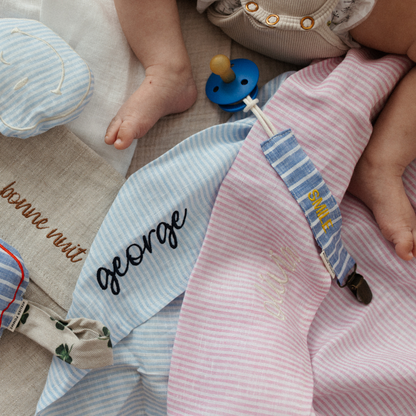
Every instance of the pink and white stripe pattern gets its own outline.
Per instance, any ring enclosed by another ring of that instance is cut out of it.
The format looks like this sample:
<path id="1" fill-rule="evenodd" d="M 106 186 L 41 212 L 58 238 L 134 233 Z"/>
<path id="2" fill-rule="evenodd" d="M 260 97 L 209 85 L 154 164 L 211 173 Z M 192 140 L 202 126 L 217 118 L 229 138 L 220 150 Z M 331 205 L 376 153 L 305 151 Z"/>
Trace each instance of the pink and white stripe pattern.
<path id="1" fill-rule="evenodd" d="M 369 211 L 357 200 L 345 193 L 354 167 L 372 133 L 372 122 L 397 82 L 412 66 L 407 59 L 395 56 L 378 57 L 365 50 L 350 50 L 346 57 L 320 61 L 291 76 L 273 97 L 265 111 L 278 130 L 292 129 L 300 145 L 318 169 L 340 207 L 343 217 L 343 242 L 358 263 L 358 271 L 366 277 L 375 296 L 369 306 L 360 305 L 348 291 L 333 284 L 320 258 L 312 233 L 301 209 L 263 155 L 259 144 L 268 138 L 258 123 L 252 129 L 219 191 L 203 246 L 191 276 L 181 312 L 170 371 L 167 414 L 180 416 L 229 415 L 349 415 L 414 415 L 416 407 L 416 335 L 413 329 L 416 318 L 416 291 L 412 285 L 412 276 L 416 271 L 415 263 L 404 263 L 397 258 L 391 245 L 383 239 Z M 416 184 L 416 169 L 412 166 L 406 172 L 405 185 Z M 416 203 L 415 190 L 409 196 Z"/>

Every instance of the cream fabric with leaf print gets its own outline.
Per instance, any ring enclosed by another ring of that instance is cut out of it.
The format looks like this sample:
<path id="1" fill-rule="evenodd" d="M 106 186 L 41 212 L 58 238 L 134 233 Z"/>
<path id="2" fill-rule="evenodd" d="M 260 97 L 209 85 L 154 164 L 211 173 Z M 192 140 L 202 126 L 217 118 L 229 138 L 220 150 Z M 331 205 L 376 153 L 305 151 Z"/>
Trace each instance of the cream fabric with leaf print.
<path id="1" fill-rule="evenodd" d="M 64 320 L 53 311 L 43 306 L 33 302 L 28 302 L 17 326 L 16 330 L 34 341 L 48 350 L 63 361 L 78 368 L 87 369 L 104 367 L 113 363 L 112 343 L 110 337 L 110 331 L 100 322 L 84 318 Z"/>
<path id="2" fill-rule="evenodd" d="M 23 296 L 29 281 L 29 274 L 18 251 L 0 239 L 0 328 L 19 332 L 31 339 L 65 362 L 79 368 L 98 368 L 113 364 L 112 346 L 109 329 L 99 322 L 94 320 L 82 318 L 64 320 L 54 311 L 39 304 L 24 300 Z"/>

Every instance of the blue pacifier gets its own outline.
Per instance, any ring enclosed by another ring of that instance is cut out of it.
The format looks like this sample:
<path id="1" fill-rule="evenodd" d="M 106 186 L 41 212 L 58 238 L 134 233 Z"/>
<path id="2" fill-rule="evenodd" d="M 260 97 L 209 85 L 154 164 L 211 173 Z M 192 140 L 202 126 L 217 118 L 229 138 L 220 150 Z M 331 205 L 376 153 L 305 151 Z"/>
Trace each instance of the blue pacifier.
<path id="1" fill-rule="evenodd" d="M 206 94 L 209 99 L 220 106 L 224 110 L 228 112 L 235 112 L 244 109 L 246 105 L 242 100 L 248 96 L 255 100 L 258 93 L 258 88 L 257 84 L 259 77 L 259 70 L 255 63 L 246 59 L 236 59 L 231 61 L 224 55 L 217 55 L 210 61 L 210 66 L 212 73 L 206 84 Z"/>

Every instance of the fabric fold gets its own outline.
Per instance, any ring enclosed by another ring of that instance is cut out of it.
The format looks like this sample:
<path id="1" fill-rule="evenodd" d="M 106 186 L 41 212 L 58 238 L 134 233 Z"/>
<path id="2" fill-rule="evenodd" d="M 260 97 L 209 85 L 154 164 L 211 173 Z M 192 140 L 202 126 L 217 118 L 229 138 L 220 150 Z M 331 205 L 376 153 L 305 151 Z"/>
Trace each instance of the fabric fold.
<path id="1" fill-rule="evenodd" d="M 111 365 L 113 361 L 112 347 L 109 330 L 101 323 L 94 320 L 79 318 L 64 320 L 53 310 L 35 302 L 23 298 L 29 282 L 29 273 L 20 255 L 16 249 L 0 239 L 0 330 L 6 329 L 12 332 L 19 332 L 38 344 L 65 362 L 79 368 L 98 368 Z"/>
<path id="2" fill-rule="evenodd" d="M 349 308 L 358 315 L 370 313 L 372 306 L 360 306 L 350 293 L 331 284 L 331 278 L 321 259 L 310 226 L 301 208 L 264 156 L 260 144 L 269 138 L 260 126 L 256 125 L 251 131 L 220 188 L 201 251 L 190 278 L 181 311 L 171 364 L 168 395 L 168 415 L 270 415 L 280 414 L 297 416 L 314 414 L 315 373 L 320 373 L 320 409 L 325 408 L 324 386 L 330 390 L 336 368 L 314 367 L 308 343 L 315 317 L 333 286 L 344 306 L 341 311 L 327 306 L 324 312 L 344 322 L 339 332 L 349 332 Z M 349 51 L 345 58 L 335 58 L 317 62 L 291 76 L 276 93 L 264 111 L 278 131 L 292 130 L 300 146 L 316 167 L 338 204 L 342 201 L 355 166 L 371 135 L 373 121 L 398 81 L 411 67 L 410 61 L 404 57 L 378 55 L 363 49 Z M 340 414 L 343 410 L 340 397 L 337 405 L 328 402 L 331 411 L 321 414 Z M 319 346 L 331 350 L 334 341 L 329 338 Z M 355 247 L 355 240 L 343 239 L 347 248 Z M 354 406 L 349 406 L 350 412 L 342 413 L 348 415 L 355 412 Z M 339 397 L 343 394 L 342 387 L 338 386 Z M 336 366 L 336 350 L 332 364 Z M 306 173 L 299 181 L 309 177 Z"/>
<path id="3" fill-rule="evenodd" d="M 157 314 L 185 291 L 189 277 L 202 244 L 213 205 L 220 185 L 239 151 L 243 141 L 255 122 L 255 117 L 248 117 L 243 113 L 235 115 L 228 123 L 210 128 L 191 137 L 131 176 L 121 190 L 103 223 L 92 246 L 74 292 L 72 305 L 67 318 L 83 316 L 100 320 L 109 327 L 116 356 L 121 341 Z M 63 416 L 67 410 L 62 404 L 68 396 L 52 405 L 85 376 L 87 372 L 65 367 L 60 360 L 53 360 L 45 389 L 38 405 L 37 414 L 42 415 L 52 414 L 59 409 L 58 413 Z M 258 95 L 262 106 L 291 73 L 286 73 L 269 83 Z"/>
<path id="4" fill-rule="evenodd" d="M 63 319 L 52 310 L 34 302 L 29 301 L 25 305 L 21 318 L 15 330 L 31 339 L 49 351 L 64 362 L 80 369 L 91 369 L 104 367 L 113 364 L 113 358 L 112 347 L 109 330 L 101 323 L 94 320 L 82 318 L 78 318 L 67 320 Z"/>

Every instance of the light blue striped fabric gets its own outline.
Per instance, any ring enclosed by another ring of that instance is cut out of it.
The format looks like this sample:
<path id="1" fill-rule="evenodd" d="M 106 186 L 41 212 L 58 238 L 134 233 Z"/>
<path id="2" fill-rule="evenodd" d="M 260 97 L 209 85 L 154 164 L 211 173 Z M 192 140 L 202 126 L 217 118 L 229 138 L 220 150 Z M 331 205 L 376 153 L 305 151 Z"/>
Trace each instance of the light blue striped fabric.
<path id="1" fill-rule="evenodd" d="M 0 323 L 0 337 L 2 336 L 3 330 L 9 326 L 20 306 L 25 292 L 29 282 L 29 274 L 17 250 L 2 240 L 0 238 Z"/>
<path id="2" fill-rule="evenodd" d="M 128 416 L 144 415 L 148 416 L 157 415 L 166 415 L 167 386 L 171 355 L 183 296 L 179 296 L 152 318 L 138 327 L 118 344 L 114 351 L 114 366 L 91 371 L 64 396 L 42 413 L 51 416 L 77 415 L 81 416 L 100 415 L 112 415 Z M 53 372 L 48 382 L 49 386 L 53 383 L 59 386 L 62 380 L 60 372 Z M 75 372 L 73 376 L 77 377 L 79 373 Z M 64 380 L 68 375 L 64 373 Z"/>
<path id="3" fill-rule="evenodd" d="M 116 365 L 104 369 L 87 372 L 67 365 L 60 360 L 53 360 L 46 385 L 37 409 L 38 415 L 165 415 L 166 407 L 167 371 L 183 293 L 203 242 L 212 209 L 219 187 L 256 119 L 240 112 L 227 123 L 210 128 L 189 138 L 130 177 L 119 193 L 95 239 L 74 292 L 73 301 L 68 317 L 83 316 L 100 320 L 111 330 Z M 291 73 L 279 77 L 262 89 L 259 95 L 260 105 L 264 104 Z"/>
<path id="4" fill-rule="evenodd" d="M 33 20 L 0 18 L 0 40 L 1 44 L 0 55 L 0 132 L 6 136 L 23 138 L 24 139 L 44 132 L 55 126 L 67 123 L 77 117 L 91 98 L 93 90 L 93 77 L 87 64 L 69 45 L 51 30 L 39 22 Z"/>
<path id="5" fill-rule="evenodd" d="M 261 147 L 268 161 L 285 183 L 291 193 L 302 209 L 308 221 L 317 243 L 325 254 L 325 258 L 329 263 L 340 285 L 344 285 L 345 281 L 355 264 L 354 260 L 346 250 L 341 239 L 342 217 L 337 203 L 316 167 L 299 145 L 291 130 L 286 130 L 276 135 L 270 139 L 262 143 Z"/>

